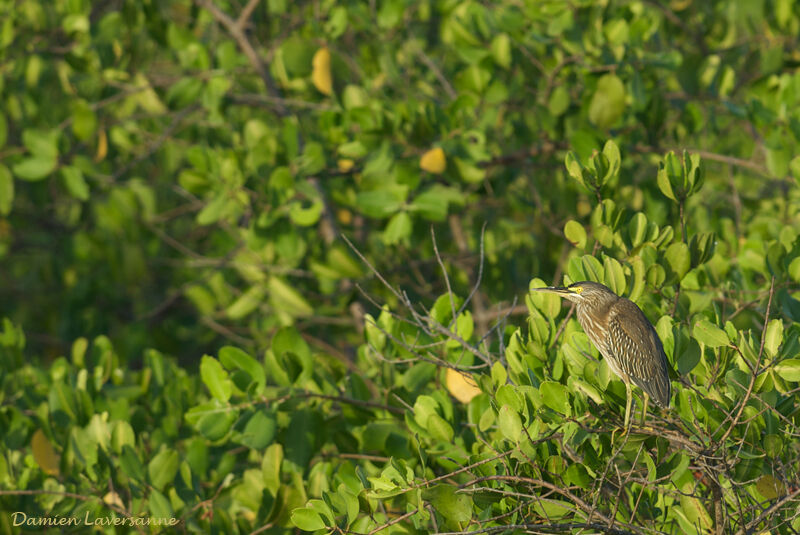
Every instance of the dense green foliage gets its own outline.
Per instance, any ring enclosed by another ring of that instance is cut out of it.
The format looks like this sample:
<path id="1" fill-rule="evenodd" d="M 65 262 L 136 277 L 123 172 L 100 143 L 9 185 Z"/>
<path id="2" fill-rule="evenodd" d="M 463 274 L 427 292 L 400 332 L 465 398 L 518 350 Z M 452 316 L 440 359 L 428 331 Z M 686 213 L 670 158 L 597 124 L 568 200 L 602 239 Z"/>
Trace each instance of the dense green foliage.
<path id="1" fill-rule="evenodd" d="M 13 511 L 33 517 L 180 519 L 179 529 L 202 533 L 275 533 L 309 531 L 356 534 L 429 532 L 792 533 L 800 529 L 800 145 L 800 7 L 791 0 L 462 2 L 450 0 L 358 2 L 166 0 L 0 0 L 0 318 L 0 485 L 0 533 L 15 533 Z M 657 328 L 674 372 L 672 410 L 652 409 L 646 424 L 620 434 L 626 392 L 558 297 L 527 293 L 529 285 L 597 280 L 637 302 Z M 108 532 L 159 530 L 126 525 Z"/>

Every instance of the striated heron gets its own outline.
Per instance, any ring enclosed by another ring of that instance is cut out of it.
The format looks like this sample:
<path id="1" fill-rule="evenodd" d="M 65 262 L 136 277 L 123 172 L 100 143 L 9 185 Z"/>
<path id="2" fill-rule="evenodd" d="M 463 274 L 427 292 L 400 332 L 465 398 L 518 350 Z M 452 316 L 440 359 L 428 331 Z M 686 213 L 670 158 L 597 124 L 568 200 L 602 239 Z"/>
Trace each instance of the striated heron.
<path id="1" fill-rule="evenodd" d="M 626 406 L 624 430 L 628 429 L 632 399 L 631 382 L 641 388 L 644 393 L 643 419 L 647 409 L 648 397 L 652 397 L 658 405 L 665 408 L 669 407 L 671 392 L 667 361 L 661 341 L 653 326 L 635 303 L 617 295 L 603 284 L 582 280 L 567 287 L 552 287 L 536 288 L 530 290 L 555 293 L 576 304 L 578 320 L 588 337 L 606 360 L 611 370 L 622 379 L 626 387 Z"/>

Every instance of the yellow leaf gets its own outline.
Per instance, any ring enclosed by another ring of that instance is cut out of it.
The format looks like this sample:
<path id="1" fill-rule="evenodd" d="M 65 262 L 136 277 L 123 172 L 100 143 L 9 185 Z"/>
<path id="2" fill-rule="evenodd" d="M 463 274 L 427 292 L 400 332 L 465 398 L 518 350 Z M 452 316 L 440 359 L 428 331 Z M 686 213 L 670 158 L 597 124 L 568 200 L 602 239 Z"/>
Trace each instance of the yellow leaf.
<path id="1" fill-rule="evenodd" d="M 355 162 L 351 159 L 338 159 L 337 164 L 338 170 L 343 173 L 349 172 L 354 166 Z"/>
<path id="2" fill-rule="evenodd" d="M 124 509 L 124 504 L 121 499 L 119 495 L 114 491 L 109 491 L 104 497 L 103 495 L 103 500 L 106 504 L 116 506 Z"/>
<path id="3" fill-rule="evenodd" d="M 34 432 L 31 442 L 34 458 L 44 472 L 50 475 L 59 475 L 59 457 L 58 455 L 42 430 L 39 429 Z"/>
<path id="4" fill-rule="evenodd" d="M 435 174 L 441 174 L 446 168 L 446 159 L 444 151 L 439 146 L 424 153 L 420 159 L 420 167 L 425 171 Z"/>
<path id="5" fill-rule="evenodd" d="M 107 137 L 104 130 L 100 129 L 98 133 L 98 137 L 97 148 L 96 153 L 94 159 L 95 162 L 99 162 L 105 159 L 107 152 L 108 146 Z"/>
<path id="6" fill-rule="evenodd" d="M 470 375 L 451 368 L 447 368 L 446 373 L 446 385 L 449 392 L 458 400 L 465 404 L 469 403 L 473 398 L 482 392 L 475 381 Z"/>
<path id="7" fill-rule="evenodd" d="M 670 3 L 670 8 L 674 11 L 682 11 L 688 7 L 692 4 L 692 0 L 672 0 Z"/>
<path id="8" fill-rule="evenodd" d="M 340 209 L 337 213 L 337 218 L 339 222 L 345 225 L 351 224 L 353 218 L 352 213 L 348 210 L 344 209 Z"/>
<path id="9" fill-rule="evenodd" d="M 332 78 L 330 65 L 331 59 L 330 51 L 323 47 L 318 50 L 314 55 L 312 61 L 312 71 L 311 80 L 317 90 L 326 95 L 332 95 Z"/>

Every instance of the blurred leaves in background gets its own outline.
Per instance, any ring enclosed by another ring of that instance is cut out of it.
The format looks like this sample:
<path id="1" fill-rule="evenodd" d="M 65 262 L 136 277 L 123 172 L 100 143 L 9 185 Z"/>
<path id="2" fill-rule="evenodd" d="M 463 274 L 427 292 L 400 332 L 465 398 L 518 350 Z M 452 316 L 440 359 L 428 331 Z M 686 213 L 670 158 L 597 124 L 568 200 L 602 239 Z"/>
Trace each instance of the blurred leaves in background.
<path id="1" fill-rule="evenodd" d="M 0 2 L 0 314 L 5 317 L 0 334 L 0 509 L 36 515 L 180 517 L 187 532 L 347 531 L 355 533 L 501 530 L 524 523 L 637 532 L 796 532 L 800 454 L 797 447 L 800 314 L 800 140 L 799 7 L 792 2 L 452 2 L 130 1 Z M 598 280 L 637 302 L 656 326 L 675 374 L 672 412 L 654 412 L 648 430 L 613 437 L 626 391 L 558 300 L 526 293 L 529 285 Z M 10 517 L 0 516 L 0 532 L 14 532 Z"/>

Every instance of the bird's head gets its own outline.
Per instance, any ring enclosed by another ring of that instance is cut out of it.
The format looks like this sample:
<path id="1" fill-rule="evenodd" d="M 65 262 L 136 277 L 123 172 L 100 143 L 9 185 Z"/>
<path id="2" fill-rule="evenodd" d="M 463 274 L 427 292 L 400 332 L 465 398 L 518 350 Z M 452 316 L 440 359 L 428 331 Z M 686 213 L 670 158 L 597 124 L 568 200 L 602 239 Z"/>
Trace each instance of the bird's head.
<path id="1" fill-rule="evenodd" d="M 577 304 L 586 304 L 592 302 L 598 302 L 608 300 L 614 300 L 618 298 L 616 294 L 608 288 L 602 284 L 590 281 L 580 281 L 572 284 L 566 287 L 551 287 L 533 288 L 529 291 L 539 291 L 553 293 L 557 294 L 566 299 Z"/>

